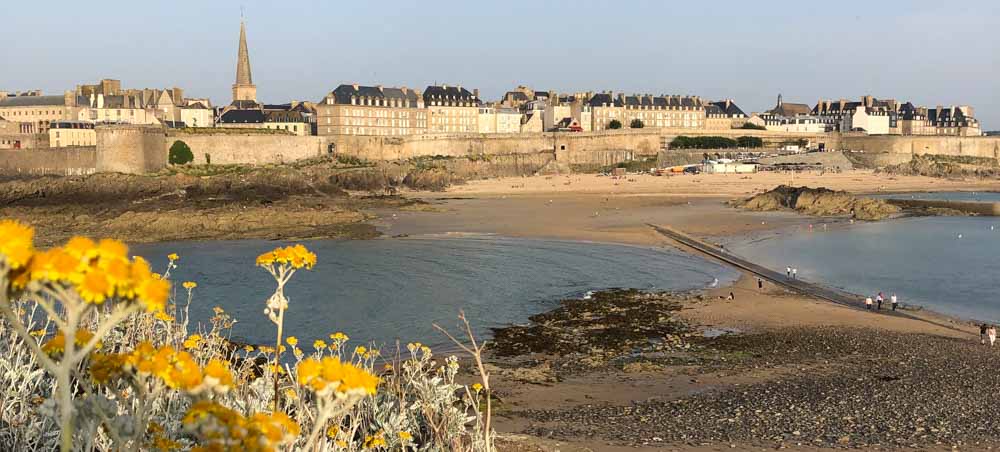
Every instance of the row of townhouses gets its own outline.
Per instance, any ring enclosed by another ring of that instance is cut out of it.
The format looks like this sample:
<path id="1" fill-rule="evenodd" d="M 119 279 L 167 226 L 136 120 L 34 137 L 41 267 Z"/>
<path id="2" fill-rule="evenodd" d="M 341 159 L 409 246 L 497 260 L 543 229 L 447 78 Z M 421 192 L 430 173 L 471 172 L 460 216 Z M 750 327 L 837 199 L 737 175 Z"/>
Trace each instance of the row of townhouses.
<path id="1" fill-rule="evenodd" d="M 775 131 L 820 133 L 827 132 L 862 133 L 873 135 L 932 135 L 955 136 L 982 136 L 981 124 L 974 116 L 973 108 L 966 105 L 954 106 L 918 107 L 910 102 L 900 103 L 893 99 L 878 99 L 871 96 L 863 96 L 859 101 L 837 100 L 819 100 L 813 108 L 806 104 L 784 102 L 779 94 L 776 107 L 760 114 L 752 114 L 748 122 Z"/>
<path id="2" fill-rule="evenodd" d="M 483 102 L 478 91 L 454 85 L 430 85 L 421 90 L 378 85 L 340 84 L 317 102 L 293 101 L 282 104 L 260 104 L 251 71 L 245 24 L 241 23 L 235 82 L 232 87 L 232 103 L 222 107 L 213 107 L 208 99 L 186 98 L 180 88 L 158 89 L 123 89 L 119 80 L 105 79 L 93 85 L 80 85 L 59 95 L 43 95 L 38 91 L 11 93 L 0 91 L 0 148 L 88 146 L 96 144 L 95 126 L 103 124 L 133 124 L 172 127 L 213 127 L 263 129 L 295 135 L 324 135 L 399 136 L 426 134 L 508 134 L 559 131 L 600 131 L 612 129 L 653 128 L 713 130 L 752 127 L 785 132 L 976 136 L 982 132 L 970 106 L 957 106 L 929 108 L 865 95 L 859 101 L 819 100 L 813 108 L 806 104 L 783 102 L 781 94 L 772 110 L 748 115 L 730 99 L 711 102 L 698 96 L 682 95 L 625 94 L 608 91 L 565 94 L 520 86 L 504 94 L 499 102 Z"/>

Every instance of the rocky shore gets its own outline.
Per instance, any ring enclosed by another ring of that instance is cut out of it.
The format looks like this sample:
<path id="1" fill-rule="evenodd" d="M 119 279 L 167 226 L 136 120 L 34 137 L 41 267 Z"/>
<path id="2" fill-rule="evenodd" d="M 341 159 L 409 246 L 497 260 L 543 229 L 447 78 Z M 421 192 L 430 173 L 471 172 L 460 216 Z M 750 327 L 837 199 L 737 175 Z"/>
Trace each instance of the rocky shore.
<path id="1" fill-rule="evenodd" d="M 36 226 L 39 242 L 46 244 L 60 241 L 77 234 L 105 237 L 112 236 L 132 243 L 175 240 L 244 239 L 370 238 L 378 235 L 367 211 L 374 208 L 403 208 L 419 202 L 396 196 L 369 195 L 352 197 L 343 189 L 337 176 L 341 171 L 329 162 L 305 166 L 247 167 L 204 167 L 150 175 L 133 175 L 106 173 L 84 176 L 24 178 L 0 181 L 0 217 L 17 219 Z"/>
<path id="2" fill-rule="evenodd" d="M 800 213 L 813 216 L 840 216 L 851 215 L 855 218 L 862 220 L 882 220 L 901 213 L 902 209 L 879 199 L 856 196 L 846 192 L 830 190 L 825 188 L 796 187 L 781 185 L 771 190 L 745 199 L 735 201 L 733 205 L 740 208 L 758 211 L 794 210 Z"/>
<path id="3" fill-rule="evenodd" d="M 529 375 L 521 382 L 548 385 L 543 391 L 558 392 L 561 385 L 570 385 L 565 403 L 531 403 L 543 390 L 513 389 L 498 396 L 524 400 L 503 413 L 519 433 L 562 442 L 672 448 L 732 447 L 881 449 L 914 447 L 983 448 L 1000 445 L 1000 365 L 996 365 L 996 349 L 979 345 L 978 338 L 858 325 L 758 326 L 745 331 L 697 323 L 687 311 L 728 309 L 715 293 L 648 294 L 632 291 L 613 291 L 595 295 L 592 300 L 569 301 L 549 313 L 533 317 L 530 325 L 500 329 L 496 332 L 493 362 L 501 376 Z M 627 398 L 572 397 L 572 392 L 581 388 L 599 393 L 601 384 L 612 381 Z M 824 306 L 849 317 L 866 313 L 845 308 Z M 650 387 L 636 394 L 630 386 Z M 907 322 L 888 315 L 892 322 Z"/>

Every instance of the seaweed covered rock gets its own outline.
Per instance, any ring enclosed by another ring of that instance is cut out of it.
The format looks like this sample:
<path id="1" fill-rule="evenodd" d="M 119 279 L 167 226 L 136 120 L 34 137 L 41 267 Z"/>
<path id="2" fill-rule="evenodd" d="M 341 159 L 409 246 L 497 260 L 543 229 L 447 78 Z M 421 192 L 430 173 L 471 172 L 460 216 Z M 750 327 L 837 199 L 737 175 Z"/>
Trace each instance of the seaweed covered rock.
<path id="1" fill-rule="evenodd" d="M 794 210 L 807 215 L 818 216 L 834 216 L 849 215 L 853 210 L 855 218 L 863 220 L 878 220 L 886 218 L 901 212 L 900 208 L 880 199 L 858 197 L 842 191 L 836 191 L 824 188 L 796 187 L 781 185 L 772 190 L 733 203 L 736 207 L 759 211 L 772 211 L 788 209 Z"/>

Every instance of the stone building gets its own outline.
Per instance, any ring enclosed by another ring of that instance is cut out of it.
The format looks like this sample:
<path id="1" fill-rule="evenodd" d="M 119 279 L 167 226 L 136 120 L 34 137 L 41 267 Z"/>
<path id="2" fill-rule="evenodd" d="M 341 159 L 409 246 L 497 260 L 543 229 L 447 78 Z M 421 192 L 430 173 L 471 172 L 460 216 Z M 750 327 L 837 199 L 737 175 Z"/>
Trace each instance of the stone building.
<path id="1" fill-rule="evenodd" d="M 355 84 L 341 84 L 316 105 L 316 126 L 318 135 L 360 135 L 397 136 L 427 133 L 429 112 L 424 105 L 424 99 L 420 92 L 403 87 L 399 88 L 386 88 L 380 85 L 374 86 L 363 86 Z M 478 115 L 478 108 L 473 108 L 474 114 Z M 478 119 L 475 123 L 478 132 Z"/>
<path id="2" fill-rule="evenodd" d="M 22 93 L 0 99 L 0 118 L 17 124 L 18 133 L 25 134 L 46 134 L 52 122 L 76 119 L 78 109 L 67 100 L 70 95 L 42 95 L 38 90 L 27 93 Z"/>
<path id="3" fill-rule="evenodd" d="M 927 110 L 926 120 L 928 124 L 934 127 L 936 135 L 965 136 L 982 136 L 982 131 L 979 122 L 973 116 L 973 111 L 971 107 L 967 106 L 955 106 L 947 107 L 937 106 L 936 108 Z"/>
<path id="4" fill-rule="evenodd" d="M 478 121 L 479 133 L 483 134 L 502 133 L 519 133 L 521 124 L 522 115 L 518 109 L 494 105 L 481 105 L 479 109 Z"/>
<path id="5" fill-rule="evenodd" d="M 725 130 L 742 127 L 747 122 L 749 118 L 735 103 L 731 98 L 726 100 L 705 104 L 706 119 L 705 120 L 705 128 L 712 130 Z"/>
<path id="6" fill-rule="evenodd" d="M 478 89 L 471 92 L 460 86 L 451 86 L 445 85 L 437 86 L 431 85 L 426 88 L 423 94 L 424 107 L 428 110 L 427 119 L 428 131 L 434 133 L 478 133 L 479 129 L 478 121 L 480 101 Z"/>
<path id="7" fill-rule="evenodd" d="M 266 111 L 262 109 L 232 109 L 223 113 L 218 120 L 218 126 L 228 128 L 263 129 L 280 130 L 294 135 L 303 136 L 312 135 L 312 126 L 309 121 L 301 112 L 288 110 L 276 110 Z"/>
<path id="8" fill-rule="evenodd" d="M 52 123 L 48 131 L 49 139 L 49 147 L 54 148 L 76 146 L 95 146 L 97 138 L 94 124 L 90 122 L 76 121 L 58 121 Z"/>
<path id="9" fill-rule="evenodd" d="M 649 95 L 638 95 L 626 96 L 622 94 L 614 95 L 610 92 L 595 94 L 588 102 L 592 110 L 592 130 L 596 131 L 609 129 L 612 121 L 618 120 L 623 128 L 628 128 L 635 119 L 641 121 L 644 127 L 669 128 L 703 129 L 706 125 L 706 113 L 703 100 L 699 96 Z"/>
<path id="10" fill-rule="evenodd" d="M 241 101 L 248 101 L 257 102 L 256 87 L 253 83 L 248 48 L 246 38 L 245 22 L 241 21 L 236 76 L 236 80 L 232 88 L 234 102 Z"/>
<path id="11" fill-rule="evenodd" d="M 784 102 L 781 94 L 778 94 L 776 106 L 772 109 L 764 112 L 765 115 L 769 115 L 781 117 L 792 117 L 802 115 L 816 114 L 809 106 L 808 104 L 800 103 L 788 103 Z"/>

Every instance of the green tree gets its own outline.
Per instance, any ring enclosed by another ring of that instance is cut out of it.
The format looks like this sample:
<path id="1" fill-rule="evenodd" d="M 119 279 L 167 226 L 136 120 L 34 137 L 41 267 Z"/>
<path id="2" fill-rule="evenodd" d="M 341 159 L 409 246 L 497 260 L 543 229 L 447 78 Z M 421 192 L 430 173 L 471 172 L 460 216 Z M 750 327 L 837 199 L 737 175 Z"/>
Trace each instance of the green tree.
<path id="1" fill-rule="evenodd" d="M 622 128 L 622 124 L 619 120 L 615 119 L 614 119 L 609 122 L 608 128 L 611 129 L 615 130 L 620 129 Z"/>
<path id="2" fill-rule="evenodd" d="M 630 124 L 630 128 L 636 129 L 640 129 L 644 127 L 644 124 L 641 119 L 636 118 L 632 120 Z"/>
<path id="3" fill-rule="evenodd" d="M 173 165 L 183 165 L 192 162 L 194 158 L 193 154 L 189 146 L 185 143 L 183 141 L 177 140 L 171 146 L 168 153 L 168 162 Z"/>
<path id="4" fill-rule="evenodd" d="M 765 126 L 756 125 L 748 122 L 743 124 L 740 128 L 741 129 L 754 130 L 766 130 Z"/>

